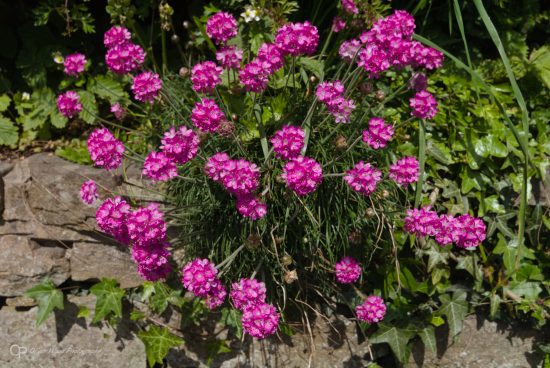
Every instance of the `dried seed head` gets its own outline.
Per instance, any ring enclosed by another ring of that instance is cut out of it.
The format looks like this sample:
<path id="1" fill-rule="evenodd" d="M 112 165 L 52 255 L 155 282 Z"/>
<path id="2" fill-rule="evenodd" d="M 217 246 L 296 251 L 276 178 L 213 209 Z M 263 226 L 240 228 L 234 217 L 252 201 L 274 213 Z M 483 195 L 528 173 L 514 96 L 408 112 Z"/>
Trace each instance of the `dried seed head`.
<path id="1" fill-rule="evenodd" d="M 363 238 L 361 232 L 357 230 L 352 230 L 348 236 L 348 240 L 350 244 L 355 245 L 360 245 L 362 242 Z"/>
<path id="2" fill-rule="evenodd" d="M 284 276 L 284 281 L 288 284 L 290 284 L 298 280 L 298 276 L 296 270 L 290 270 L 292 271 L 287 271 Z"/>
<path id="3" fill-rule="evenodd" d="M 253 249 L 255 249 L 259 247 L 261 243 L 261 237 L 257 234 L 251 234 L 247 237 L 246 242 L 246 244 L 248 248 Z"/>
<path id="4" fill-rule="evenodd" d="M 385 92 L 381 90 L 377 90 L 375 96 L 376 99 L 380 101 L 384 100 L 384 99 L 386 96 Z"/>
<path id="5" fill-rule="evenodd" d="M 336 137 L 334 141 L 334 144 L 337 150 L 343 151 L 343 150 L 347 149 L 348 145 L 347 140 L 344 136 L 340 135 Z"/>
<path id="6" fill-rule="evenodd" d="M 366 94 L 370 94 L 373 90 L 373 84 L 369 82 L 363 82 L 365 83 L 361 83 L 360 88 L 361 93 Z"/>
<path id="7" fill-rule="evenodd" d="M 179 71 L 179 73 L 180 77 L 184 78 L 188 76 L 189 76 L 190 72 L 188 68 L 184 67 L 181 67 Z"/>
<path id="8" fill-rule="evenodd" d="M 366 210 L 365 215 L 366 217 L 371 218 L 375 216 L 376 214 L 374 210 L 375 209 L 370 208 Z"/>
<path id="9" fill-rule="evenodd" d="M 217 131 L 219 134 L 225 137 L 231 137 L 235 129 L 235 125 L 232 121 L 224 120 L 226 121 L 222 121 Z"/>
<path id="10" fill-rule="evenodd" d="M 389 191 L 387 190 L 383 190 L 382 193 L 382 197 L 385 198 L 389 197 Z"/>

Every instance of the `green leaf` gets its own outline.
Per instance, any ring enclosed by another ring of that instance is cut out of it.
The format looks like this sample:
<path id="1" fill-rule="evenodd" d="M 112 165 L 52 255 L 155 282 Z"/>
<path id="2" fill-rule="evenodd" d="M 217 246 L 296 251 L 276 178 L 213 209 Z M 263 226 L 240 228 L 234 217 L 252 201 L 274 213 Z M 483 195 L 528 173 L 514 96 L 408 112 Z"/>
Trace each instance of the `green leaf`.
<path id="1" fill-rule="evenodd" d="M 445 322 L 445 321 L 442 317 L 435 315 L 431 318 L 430 322 L 433 326 L 438 327 L 444 324 Z"/>
<path id="2" fill-rule="evenodd" d="M 213 339 L 215 340 L 211 340 L 206 343 L 207 357 L 207 364 L 209 367 L 212 363 L 214 359 L 218 354 L 231 352 L 231 350 L 227 344 L 227 340 L 223 340 Z"/>
<path id="3" fill-rule="evenodd" d="M 438 312 L 440 314 L 445 316 L 449 325 L 450 332 L 452 337 L 455 337 L 462 330 L 463 326 L 463 322 L 468 312 L 468 304 L 466 300 L 467 296 L 465 292 L 461 291 L 456 291 L 452 297 L 446 294 L 440 296 L 440 300 L 442 303 L 442 305 Z"/>
<path id="4" fill-rule="evenodd" d="M 323 80 L 324 70 L 324 63 L 316 59 L 312 58 L 310 58 L 302 57 L 298 59 L 298 64 L 300 65 L 306 70 L 314 74 L 319 80 Z"/>
<path id="5" fill-rule="evenodd" d="M 19 131 L 17 126 L 15 126 L 13 122 L 6 118 L 0 115 L 0 145 L 13 146 L 17 144 L 19 136 Z"/>
<path id="6" fill-rule="evenodd" d="M 536 300 L 542 291 L 541 287 L 540 287 L 538 282 L 524 282 L 512 281 L 504 288 L 512 292 L 518 296 L 523 297 L 527 299 L 532 301 Z"/>
<path id="7" fill-rule="evenodd" d="M 491 294 L 490 301 L 490 318 L 493 319 L 495 318 L 498 312 L 500 306 L 501 300 L 500 296 L 497 294 Z"/>
<path id="8" fill-rule="evenodd" d="M 11 100 L 9 96 L 5 94 L 1 95 L 0 96 L 0 112 L 3 112 L 7 110 L 11 102 Z"/>
<path id="9" fill-rule="evenodd" d="M 63 293 L 59 290 L 56 287 L 51 281 L 46 279 L 40 284 L 26 291 L 25 295 L 37 301 L 38 305 L 38 311 L 36 321 L 36 325 L 39 326 L 43 323 L 51 312 L 56 308 L 60 310 L 64 310 L 64 302 Z"/>
<path id="10" fill-rule="evenodd" d="M 50 114 L 50 119 L 53 126 L 59 129 L 64 128 L 66 125 L 68 121 L 69 120 L 56 110 Z"/>
<path id="11" fill-rule="evenodd" d="M 80 98 L 83 109 L 80 114 L 80 116 L 86 123 L 90 124 L 94 123 L 98 114 L 98 110 L 95 97 L 91 92 L 85 91 L 79 91 Z"/>
<path id="12" fill-rule="evenodd" d="M 95 307 L 95 313 L 93 323 L 95 323 L 111 315 L 118 317 L 122 317 L 122 299 L 125 295 L 125 291 L 118 287 L 118 282 L 113 279 L 103 279 L 100 283 L 96 284 L 90 288 L 91 293 L 95 295 L 97 299 Z"/>
<path id="13" fill-rule="evenodd" d="M 166 356 L 171 348 L 177 347 L 183 344 L 184 340 L 177 336 L 171 334 L 167 328 L 151 325 L 147 331 L 139 331 L 138 336 L 145 346 L 146 353 L 148 362 L 150 367 L 153 367 L 156 363 L 163 364 L 163 360 Z"/>
<path id="14" fill-rule="evenodd" d="M 118 81 L 108 76 L 104 75 L 99 75 L 93 79 L 89 80 L 87 88 L 88 90 L 96 95 L 100 98 L 106 99 L 112 103 L 119 101 L 128 97 L 127 93 L 125 92 L 122 84 Z"/>
<path id="15" fill-rule="evenodd" d="M 427 327 L 423 329 L 419 332 L 419 336 L 420 336 L 426 348 L 435 353 L 437 348 L 436 344 L 435 331 L 433 326 L 427 326 Z"/>
<path id="16" fill-rule="evenodd" d="M 550 46 L 544 46 L 538 49 L 533 50 L 530 56 L 529 61 L 531 65 L 536 71 L 543 82 L 549 89 L 550 87 Z"/>
<path id="17" fill-rule="evenodd" d="M 79 306 L 79 312 L 78 310 L 77 318 L 85 318 L 90 316 L 90 311 L 88 307 L 84 306 Z"/>
<path id="18" fill-rule="evenodd" d="M 415 335 L 414 331 L 406 329 L 402 329 L 392 326 L 384 324 L 380 324 L 379 328 L 369 339 L 369 343 L 388 343 L 396 357 L 401 363 L 405 363 L 407 361 L 410 351 L 408 344 L 409 340 Z"/>
<path id="19" fill-rule="evenodd" d="M 55 152 L 56 155 L 69 161 L 84 165 L 92 163 L 89 153 L 87 149 L 86 142 L 78 139 L 73 139 L 70 143 L 64 146 L 57 148 Z"/>

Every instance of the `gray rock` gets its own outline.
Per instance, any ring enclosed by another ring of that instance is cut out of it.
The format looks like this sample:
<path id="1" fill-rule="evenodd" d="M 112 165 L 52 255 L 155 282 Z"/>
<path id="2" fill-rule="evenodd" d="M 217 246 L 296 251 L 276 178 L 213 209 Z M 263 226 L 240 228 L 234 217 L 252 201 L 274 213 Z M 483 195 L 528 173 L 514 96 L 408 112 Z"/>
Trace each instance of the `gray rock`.
<path id="1" fill-rule="evenodd" d="M 118 280 L 122 288 L 138 287 L 143 281 L 136 271 L 136 267 L 127 249 L 122 248 L 114 245 L 107 245 L 100 243 L 78 242 L 73 244 L 73 248 L 67 251 L 66 256 L 70 263 L 71 273 L 71 278 L 76 281 L 98 280 L 102 278 L 114 278 Z"/>
<path id="2" fill-rule="evenodd" d="M 91 325 L 90 318 L 77 318 L 79 305 L 84 305 L 93 310 L 94 297 L 89 296 L 68 298 L 70 302 L 66 302 L 64 311 L 53 314 L 39 327 L 35 327 L 35 317 L 37 308 L 22 312 L 6 306 L 0 310 L 0 368 L 36 368 L 53 367 L 57 368 L 74 367 L 101 368 L 106 367 L 129 368 L 146 368 L 146 358 L 143 344 L 135 335 L 128 325 L 121 323 L 116 331 L 104 324 L 96 325 Z"/>
<path id="3" fill-rule="evenodd" d="M 6 305 L 12 307 L 32 307 L 37 305 L 36 301 L 33 299 L 26 296 L 17 296 L 19 297 L 7 298 L 6 301 Z"/>
<path id="4" fill-rule="evenodd" d="M 65 249 L 57 247 L 42 247 L 37 243 L 24 236 L 10 235 L 0 236 L 0 268 L 0 295 L 7 296 L 15 296 L 22 295 L 26 290 L 40 282 L 47 277 L 57 285 L 62 283 L 69 278 L 69 262 L 65 257 Z"/>

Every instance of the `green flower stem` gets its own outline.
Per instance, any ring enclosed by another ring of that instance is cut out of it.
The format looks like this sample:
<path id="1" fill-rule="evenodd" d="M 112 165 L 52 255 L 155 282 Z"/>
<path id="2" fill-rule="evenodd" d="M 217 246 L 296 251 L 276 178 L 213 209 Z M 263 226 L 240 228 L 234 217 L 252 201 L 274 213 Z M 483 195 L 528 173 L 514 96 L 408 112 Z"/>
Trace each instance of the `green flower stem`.
<path id="1" fill-rule="evenodd" d="M 419 148 L 419 177 L 416 185 L 415 202 L 414 208 L 418 208 L 421 202 L 422 188 L 425 168 L 426 150 L 425 127 L 425 121 L 420 119 L 419 126 L 419 138 L 418 142 Z"/>
<path id="2" fill-rule="evenodd" d="M 255 93 L 253 101 L 253 108 L 255 117 L 257 121 L 258 129 L 258 130 L 260 134 L 260 138 L 262 149 L 264 156 L 266 162 L 269 158 L 269 151 L 266 134 L 262 121 L 261 111 L 261 107 L 257 101 L 257 96 Z"/>
<path id="3" fill-rule="evenodd" d="M 161 26 L 161 37 L 162 57 L 162 74 L 164 75 L 167 69 L 167 55 L 166 36 L 166 32 Z"/>

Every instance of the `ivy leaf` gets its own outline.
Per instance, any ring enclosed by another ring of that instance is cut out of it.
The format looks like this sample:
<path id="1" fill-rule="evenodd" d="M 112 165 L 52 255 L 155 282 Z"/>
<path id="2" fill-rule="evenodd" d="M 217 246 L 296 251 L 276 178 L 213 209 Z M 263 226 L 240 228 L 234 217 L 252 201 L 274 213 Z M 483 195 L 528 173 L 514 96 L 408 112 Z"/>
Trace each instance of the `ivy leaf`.
<path id="1" fill-rule="evenodd" d="M 38 310 L 36 322 L 36 325 L 39 326 L 43 323 L 51 312 L 56 308 L 60 310 L 64 310 L 64 304 L 63 295 L 61 291 L 57 289 L 55 285 L 51 281 L 46 279 L 40 284 L 26 291 L 25 295 L 37 301 L 38 305 Z"/>
<path id="2" fill-rule="evenodd" d="M 440 296 L 439 300 L 443 303 L 438 313 L 445 316 L 449 325 L 450 332 L 452 337 L 455 337 L 462 330 L 463 326 L 463 322 L 465 318 L 468 311 L 468 304 L 466 300 L 467 296 L 465 292 L 461 291 L 456 291 L 452 297 L 446 294 Z"/>
<path id="3" fill-rule="evenodd" d="M 91 293 L 95 295 L 97 299 L 95 307 L 95 314 L 93 320 L 93 324 L 112 314 L 117 317 L 122 317 L 122 299 L 125 295 L 125 291 L 118 287 L 118 282 L 113 279 L 102 279 L 101 283 L 96 284 L 90 288 Z"/>
<path id="4" fill-rule="evenodd" d="M 161 364 L 171 348 L 179 346 L 184 343 L 183 339 L 170 333 L 167 328 L 151 325 L 147 331 L 139 331 L 138 336 L 145 346 L 146 353 L 149 365 L 152 367 L 157 363 Z"/>
<path id="5" fill-rule="evenodd" d="M 523 297 L 534 302 L 542 291 L 540 287 L 538 282 L 521 282 L 513 281 L 504 288 L 512 292 L 518 296 Z"/>
<path id="6" fill-rule="evenodd" d="M 231 350 L 227 345 L 227 344 L 226 340 L 220 340 L 216 339 L 214 340 L 209 341 L 206 343 L 207 357 L 207 364 L 209 367 L 212 363 L 214 359 L 218 354 L 231 352 Z"/>
<path id="7" fill-rule="evenodd" d="M 78 310 L 77 318 L 85 318 L 90 316 L 90 311 L 88 307 L 84 306 L 79 306 L 79 312 Z"/>
<path id="8" fill-rule="evenodd" d="M 396 327 L 383 324 L 381 324 L 377 332 L 376 332 L 369 338 L 369 342 L 374 343 L 388 343 L 388 344 L 399 361 L 403 363 L 407 361 L 410 351 L 408 344 L 409 340 L 416 334 L 412 330 L 404 329 L 400 329 Z"/>
<path id="9" fill-rule="evenodd" d="M 80 118 L 89 124 L 93 124 L 95 121 L 98 114 L 98 110 L 95 97 L 91 92 L 85 91 L 79 91 L 80 99 L 83 109 L 80 113 Z"/>
<path id="10" fill-rule="evenodd" d="M 435 331 L 433 326 L 427 326 L 426 328 L 422 329 L 419 333 L 419 335 L 425 346 L 427 348 L 431 351 L 435 353 L 437 348 L 436 344 Z"/>
<path id="11" fill-rule="evenodd" d="M 12 146 L 18 143 L 19 131 L 12 121 L 0 115 L 0 145 Z"/>

